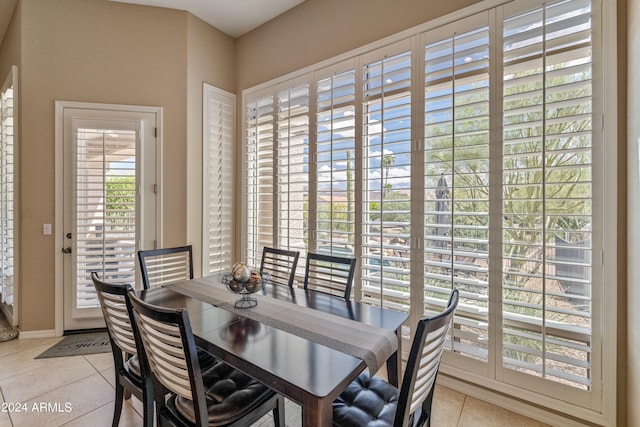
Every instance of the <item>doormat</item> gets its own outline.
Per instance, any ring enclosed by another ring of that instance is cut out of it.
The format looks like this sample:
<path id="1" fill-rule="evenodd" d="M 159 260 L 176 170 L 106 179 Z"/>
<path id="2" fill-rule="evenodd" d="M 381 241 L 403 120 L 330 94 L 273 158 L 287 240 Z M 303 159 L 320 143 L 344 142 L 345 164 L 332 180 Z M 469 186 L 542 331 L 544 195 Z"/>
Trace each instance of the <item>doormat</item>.
<path id="1" fill-rule="evenodd" d="M 7 321 L 3 313 L 0 310 L 0 342 L 11 340 L 18 336 L 18 330 Z"/>
<path id="2" fill-rule="evenodd" d="M 102 353 L 106 353 L 111 351 L 111 346 L 108 334 L 105 330 L 100 332 L 84 333 L 70 335 L 65 337 L 58 343 L 54 345 L 36 357 L 36 359 L 84 355 Z"/>

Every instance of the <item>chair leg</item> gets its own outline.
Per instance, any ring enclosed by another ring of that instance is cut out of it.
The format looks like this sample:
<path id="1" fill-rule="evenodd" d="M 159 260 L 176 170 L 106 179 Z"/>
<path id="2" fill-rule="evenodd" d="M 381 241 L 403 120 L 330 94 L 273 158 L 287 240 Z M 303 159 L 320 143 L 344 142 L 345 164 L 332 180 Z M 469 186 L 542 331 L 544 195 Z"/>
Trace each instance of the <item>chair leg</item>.
<path id="1" fill-rule="evenodd" d="M 119 378 L 116 376 L 116 382 L 115 387 L 116 393 L 114 405 L 114 412 L 112 424 L 112 427 L 118 427 L 119 422 L 123 406 L 124 398 L 124 388 L 120 382 Z"/>
<path id="2" fill-rule="evenodd" d="M 421 410 L 420 416 L 416 425 L 419 426 L 423 426 L 430 427 L 431 423 L 431 413 L 433 400 L 434 390 L 433 388 L 425 400 L 422 405 Z"/>
<path id="3" fill-rule="evenodd" d="M 152 385 L 149 380 L 144 379 L 142 386 L 142 394 L 143 416 L 143 422 L 144 427 L 153 427 L 154 415 L 154 408 L 155 398 L 154 391 Z"/>
<path id="4" fill-rule="evenodd" d="M 282 396 L 278 395 L 276 402 L 276 406 L 273 410 L 274 426 L 279 427 L 285 427 L 285 407 L 284 409 L 285 402 Z"/>
<path id="5" fill-rule="evenodd" d="M 165 408 L 166 404 L 164 389 L 153 377 L 152 382 L 151 389 L 154 403 L 150 404 L 153 406 L 155 402 L 155 413 L 156 423 L 158 427 L 161 427 L 167 425 L 173 425 L 167 422 L 166 418 L 162 415 Z"/>

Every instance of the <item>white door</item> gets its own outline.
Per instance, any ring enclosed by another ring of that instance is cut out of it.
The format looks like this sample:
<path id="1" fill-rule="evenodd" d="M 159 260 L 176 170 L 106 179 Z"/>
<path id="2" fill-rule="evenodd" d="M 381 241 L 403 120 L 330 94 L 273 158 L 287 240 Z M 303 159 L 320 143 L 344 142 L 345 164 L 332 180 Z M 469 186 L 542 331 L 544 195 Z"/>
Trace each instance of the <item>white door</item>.
<path id="1" fill-rule="evenodd" d="M 63 182 L 64 204 L 62 249 L 64 256 L 63 289 L 64 311 L 63 326 L 65 331 L 105 326 L 90 276 L 94 270 L 105 280 L 110 282 L 136 284 L 136 250 L 141 247 L 153 247 L 156 240 L 156 199 L 157 113 L 147 112 L 70 108 L 65 108 L 63 115 L 64 126 L 63 149 Z"/>

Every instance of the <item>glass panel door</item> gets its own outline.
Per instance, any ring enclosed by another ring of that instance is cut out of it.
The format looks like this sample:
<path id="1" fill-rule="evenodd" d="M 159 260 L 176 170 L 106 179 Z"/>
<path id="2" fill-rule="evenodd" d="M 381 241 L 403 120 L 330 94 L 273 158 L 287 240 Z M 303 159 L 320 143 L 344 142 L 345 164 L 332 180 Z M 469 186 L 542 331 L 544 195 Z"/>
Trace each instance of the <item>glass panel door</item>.
<path id="1" fill-rule="evenodd" d="M 136 284 L 136 252 L 142 245 L 143 240 L 155 240 L 155 212 L 153 208 L 155 196 L 155 183 L 142 175 L 143 170 L 152 181 L 156 175 L 146 168 L 155 166 L 155 136 L 152 132 L 156 117 L 150 113 L 146 119 L 138 114 L 127 117 L 109 118 L 74 116 L 70 113 L 65 119 L 65 183 L 64 245 L 63 249 L 65 264 L 64 330 L 99 327 L 102 323 L 102 316 L 90 276 L 94 270 L 105 280 L 110 282 Z"/>

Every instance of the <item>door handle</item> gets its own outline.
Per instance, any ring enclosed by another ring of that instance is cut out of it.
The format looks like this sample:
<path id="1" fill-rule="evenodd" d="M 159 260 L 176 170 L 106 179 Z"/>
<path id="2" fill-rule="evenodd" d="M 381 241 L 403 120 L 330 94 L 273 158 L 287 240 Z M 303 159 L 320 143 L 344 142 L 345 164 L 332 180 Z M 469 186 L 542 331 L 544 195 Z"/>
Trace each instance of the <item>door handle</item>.
<path id="1" fill-rule="evenodd" d="M 72 253 L 72 248 L 70 247 L 65 247 L 67 248 L 62 248 L 62 253 L 68 254 Z"/>

